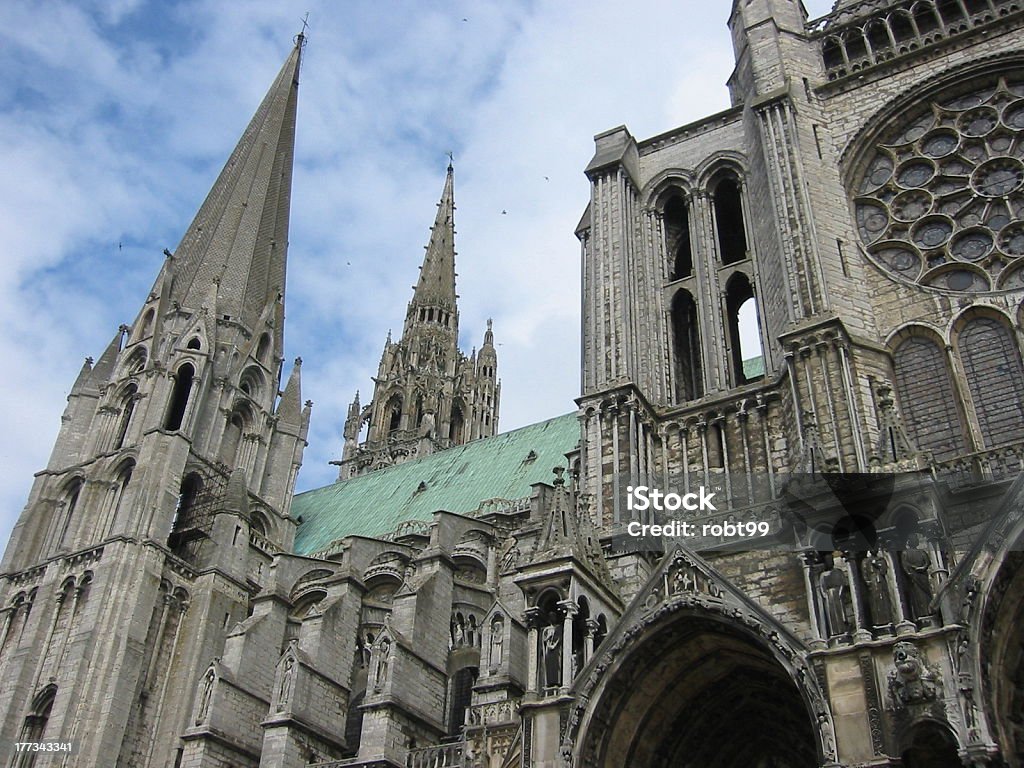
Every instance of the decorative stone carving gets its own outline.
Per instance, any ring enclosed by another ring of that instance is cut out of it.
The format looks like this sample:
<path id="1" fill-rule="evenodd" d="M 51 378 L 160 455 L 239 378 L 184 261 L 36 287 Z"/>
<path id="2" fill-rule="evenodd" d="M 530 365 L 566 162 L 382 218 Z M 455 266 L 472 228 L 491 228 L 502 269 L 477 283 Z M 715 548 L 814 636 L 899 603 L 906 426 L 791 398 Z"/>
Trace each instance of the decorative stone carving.
<path id="1" fill-rule="evenodd" d="M 888 690 L 894 708 L 899 710 L 920 705 L 926 705 L 936 701 L 941 690 L 941 677 L 930 668 L 921 657 L 920 650 L 910 642 L 897 642 L 893 648 L 893 666 L 888 675 Z"/>

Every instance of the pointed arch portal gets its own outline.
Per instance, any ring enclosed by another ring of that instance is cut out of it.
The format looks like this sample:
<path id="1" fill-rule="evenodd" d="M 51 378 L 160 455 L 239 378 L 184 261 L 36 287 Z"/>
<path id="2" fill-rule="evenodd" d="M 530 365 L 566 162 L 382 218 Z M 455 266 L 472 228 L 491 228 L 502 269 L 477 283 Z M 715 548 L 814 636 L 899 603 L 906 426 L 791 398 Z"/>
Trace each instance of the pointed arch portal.
<path id="1" fill-rule="evenodd" d="M 592 695 L 577 741 L 581 768 L 626 768 L 632 766 L 667 768 L 684 765 L 747 768 L 767 765 L 779 768 L 813 768 L 821 764 L 818 720 L 812 715 L 805 695 L 765 641 L 742 625 L 699 609 L 678 611 L 628 643 L 618 658 L 613 657 Z"/>

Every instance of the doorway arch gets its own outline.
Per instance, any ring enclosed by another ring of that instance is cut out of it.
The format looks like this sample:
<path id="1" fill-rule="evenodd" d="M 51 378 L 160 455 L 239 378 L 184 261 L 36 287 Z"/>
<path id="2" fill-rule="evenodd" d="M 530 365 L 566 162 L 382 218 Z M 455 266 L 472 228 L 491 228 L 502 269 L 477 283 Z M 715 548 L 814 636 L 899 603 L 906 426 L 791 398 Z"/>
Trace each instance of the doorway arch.
<path id="1" fill-rule="evenodd" d="M 826 748 L 834 756 L 834 741 L 825 705 L 809 674 L 793 667 L 777 636 L 771 641 L 772 630 L 749 615 L 738 618 L 731 605 L 702 605 L 700 598 L 687 597 L 653 611 L 649 621 L 630 628 L 596 659 L 588 679 L 580 686 L 585 698 L 566 737 L 573 742 L 577 768 L 668 768 L 681 765 L 713 765 L 717 768 L 814 768 L 822 763 Z"/>

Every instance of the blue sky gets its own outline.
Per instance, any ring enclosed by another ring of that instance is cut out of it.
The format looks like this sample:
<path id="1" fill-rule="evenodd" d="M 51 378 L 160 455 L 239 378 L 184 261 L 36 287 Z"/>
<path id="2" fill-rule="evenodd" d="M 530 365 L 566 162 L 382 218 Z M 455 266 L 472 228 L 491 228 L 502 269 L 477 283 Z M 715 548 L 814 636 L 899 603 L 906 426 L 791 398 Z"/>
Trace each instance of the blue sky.
<path id="1" fill-rule="evenodd" d="M 310 27 L 301 78 L 287 290 L 286 356 L 303 356 L 304 396 L 316 402 L 300 488 L 333 481 L 345 409 L 356 388 L 367 396 L 386 332 L 400 327 L 442 186 L 448 150 L 456 156 L 456 216 L 462 347 L 480 345 L 487 317 L 493 317 L 503 389 L 501 429 L 510 429 L 571 410 L 579 385 L 579 246 L 572 233 L 589 196 L 583 169 L 591 157 L 593 134 L 623 123 L 640 139 L 727 107 L 725 83 L 733 64 L 725 0 L 441 2 L 316 0 L 37 2 L 6 0 L 0 6 L 0 188 L 0 311 L 8 375 L 0 380 L 5 415 L 0 433 L 0 541 L 5 541 L 27 497 L 33 474 L 45 466 L 69 389 L 86 355 L 98 356 L 121 323 L 131 323 L 159 268 L 164 247 L 174 248 L 281 64 L 308 10 Z M 828 12 L 830 0 L 806 1 L 812 18 Z"/>

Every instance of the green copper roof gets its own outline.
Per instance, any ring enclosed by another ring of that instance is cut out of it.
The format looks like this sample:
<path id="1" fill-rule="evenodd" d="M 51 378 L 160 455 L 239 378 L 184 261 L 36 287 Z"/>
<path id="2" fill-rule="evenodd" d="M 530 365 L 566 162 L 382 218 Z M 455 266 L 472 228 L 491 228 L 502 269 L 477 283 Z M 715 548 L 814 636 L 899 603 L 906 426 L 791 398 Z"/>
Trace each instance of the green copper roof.
<path id="1" fill-rule="evenodd" d="M 494 499 L 514 500 L 530 496 L 532 483 L 552 481 L 552 467 L 566 465 L 564 454 L 575 449 L 579 439 L 579 425 L 576 412 L 356 477 L 296 495 L 290 514 L 302 519 L 295 538 L 295 553 L 308 554 L 324 550 L 334 540 L 350 535 L 377 536 L 393 531 L 400 523 L 413 520 L 428 521 L 438 509 L 466 515 L 478 509 L 483 501 Z"/>

